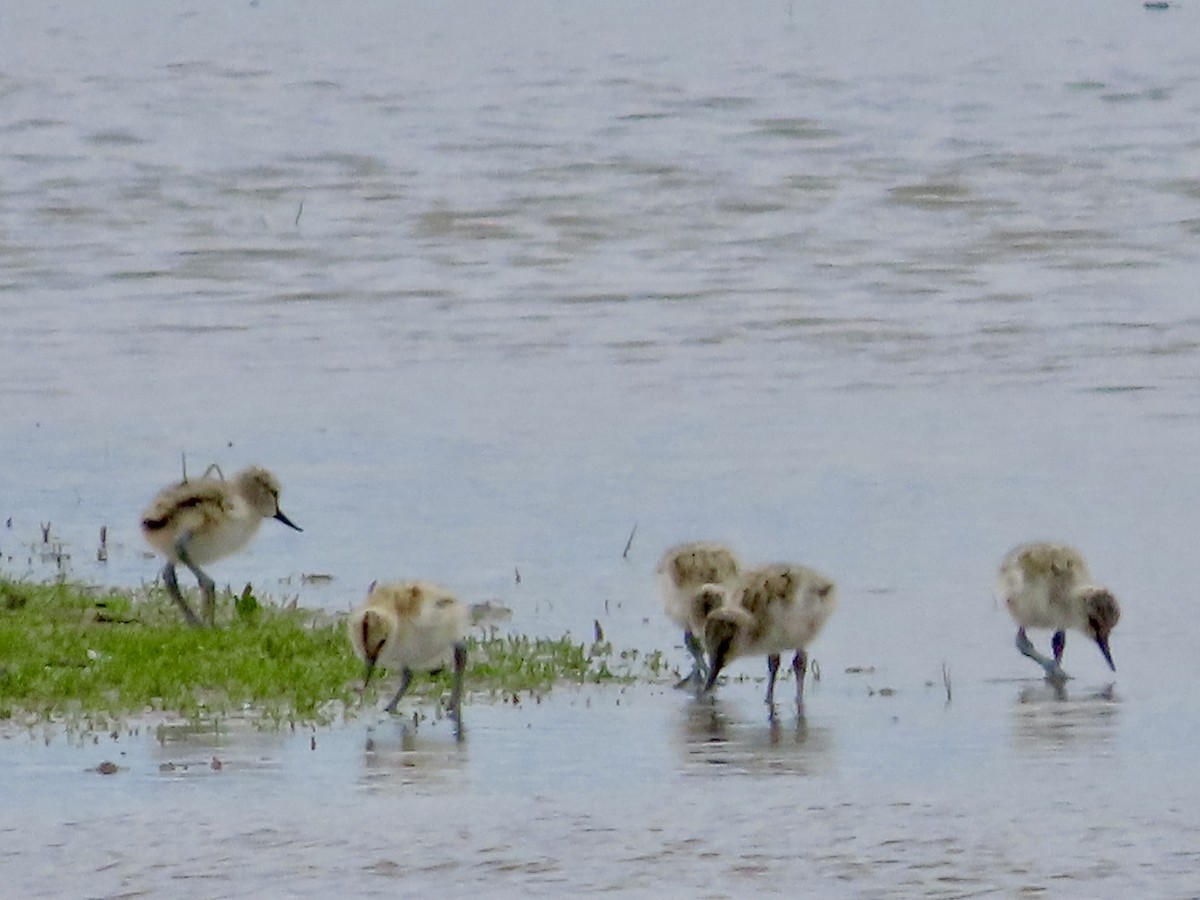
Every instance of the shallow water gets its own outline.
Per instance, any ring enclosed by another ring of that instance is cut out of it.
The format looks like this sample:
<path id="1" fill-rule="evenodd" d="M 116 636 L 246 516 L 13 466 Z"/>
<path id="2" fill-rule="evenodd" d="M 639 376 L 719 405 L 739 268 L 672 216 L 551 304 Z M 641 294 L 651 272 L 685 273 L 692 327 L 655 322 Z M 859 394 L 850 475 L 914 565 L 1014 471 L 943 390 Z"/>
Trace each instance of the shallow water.
<path id="1" fill-rule="evenodd" d="M 7 573 L 54 574 L 39 542 L 44 522 L 73 576 L 126 586 L 156 577 L 136 530 L 138 511 L 180 466 L 269 464 L 302 535 L 268 524 L 249 551 L 212 567 L 216 579 L 339 610 L 357 601 L 372 578 L 420 574 L 513 607 L 516 631 L 587 636 L 598 618 L 617 647 L 681 649 L 659 612 L 650 572 L 663 546 L 694 535 L 728 539 L 749 558 L 809 561 L 839 579 L 843 603 L 814 652 L 825 670 L 799 739 L 787 719 L 774 744 L 752 682 L 725 689 L 716 716 L 659 687 L 555 694 L 539 707 L 472 706 L 465 748 L 423 728 L 411 750 L 384 724 L 366 755 L 366 721 L 305 736 L 228 736 L 216 746 L 228 766 L 162 774 L 153 740 L 121 738 L 114 747 L 8 737 L 0 782 L 0 870 L 27 894 L 216 894 L 431 891 L 683 890 L 731 895 L 819 886 L 823 895 L 1192 895 L 1197 827 L 1191 599 L 1200 322 L 1193 298 L 1200 254 L 1200 79 L 1192 48 L 1197 9 L 1075 3 L 937 6 L 667 3 L 406 5 L 359 3 L 131 4 L 122 10 L 9 9 L 0 37 L 0 518 L 0 558 Z M 1041 694 L 990 596 L 993 568 L 1010 545 L 1040 535 L 1075 541 L 1123 602 L 1111 700 L 1100 655 L 1073 636 L 1065 662 L 1079 680 L 1065 703 Z M 109 778 L 84 771 L 120 748 L 129 768 Z M 204 762 L 215 748 L 201 739 L 169 754 Z M 109 562 L 93 561 L 100 526 L 109 526 Z M 942 663 L 951 671 L 953 702 L 944 708 Z"/>
<path id="2" fill-rule="evenodd" d="M 1194 756 L 1180 744 L 1147 749 L 1134 735 L 1155 724 L 1137 699 L 1081 687 L 1065 701 L 1040 695 L 1041 685 L 1009 682 L 974 685 L 946 707 L 942 690 L 907 687 L 888 697 L 868 694 L 861 679 L 828 676 L 810 690 L 809 714 L 802 724 L 786 711 L 773 729 L 760 712 L 760 683 L 727 685 L 716 702 L 694 702 L 667 687 L 560 689 L 544 704 L 471 704 L 465 741 L 456 745 L 447 722 L 358 721 L 312 734 L 230 732 L 159 741 L 151 732 L 70 740 L 12 733 L 4 743 L 6 814 L 0 860 L 19 896 L 174 894 L 249 896 L 268 888 L 295 897 L 333 893 L 465 896 L 473 892 L 551 894 L 565 889 L 741 896 L 747 892 L 792 893 L 798 884 L 823 896 L 971 896 L 995 892 L 1077 896 L 1188 895 L 1196 866 L 1195 778 Z M 105 759 L 124 767 L 107 777 L 93 770 Z"/>

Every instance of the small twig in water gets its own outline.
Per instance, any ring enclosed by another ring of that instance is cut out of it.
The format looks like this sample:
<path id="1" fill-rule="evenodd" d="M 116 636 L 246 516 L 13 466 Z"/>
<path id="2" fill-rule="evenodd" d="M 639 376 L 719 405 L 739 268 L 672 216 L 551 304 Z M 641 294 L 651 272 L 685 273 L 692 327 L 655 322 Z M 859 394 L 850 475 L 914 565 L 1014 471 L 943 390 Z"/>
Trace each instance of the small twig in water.
<path id="1" fill-rule="evenodd" d="M 943 661 L 942 668 L 943 682 L 946 694 L 946 704 L 949 705 L 952 698 L 952 691 L 950 674 L 947 664 Z"/>
<path id="2" fill-rule="evenodd" d="M 47 522 L 48 523 L 40 523 L 43 543 L 49 543 L 49 538 L 51 523 Z"/>
<path id="3" fill-rule="evenodd" d="M 599 620 L 594 620 L 595 643 L 600 643 L 604 641 L 604 633 Z"/>
<path id="4" fill-rule="evenodd" d="M 514 566 L 515 581 L 516 585 L 521 583 L 521 576 L 518 568 Z"/>
<path id="5" fill-rule="evenodd" d="M 623 559 L 627 557 L 632 545 L 637 528 L 637 523 L 635 522 L 630 533 L 622 554 Z"/>
<path id="6" fill-rule="evenodd" d="M 186 484 L 188 480 L 186 465 L 186 452 L 181 450 L 182 484 Z"/>
<path id="7" fill-rule="evenodd" d="M 107 546 L 107 526 L 101 526 L 100 533 L 100 545 L 97 552 L 97 562 L 106 562 L 108 557 Z"/>
<path id="8" fill-rule="evenodd" d="M 298 227 L 304 208 L 304 201 L 301 199 L 297 213 L 295 217 L 294 224 Z"/>

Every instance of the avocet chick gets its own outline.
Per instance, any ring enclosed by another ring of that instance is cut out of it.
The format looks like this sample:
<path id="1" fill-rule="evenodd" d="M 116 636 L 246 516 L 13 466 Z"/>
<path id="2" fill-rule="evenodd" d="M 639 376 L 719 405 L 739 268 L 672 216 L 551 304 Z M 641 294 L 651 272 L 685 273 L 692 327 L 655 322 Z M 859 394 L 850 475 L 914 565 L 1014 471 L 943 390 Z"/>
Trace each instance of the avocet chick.
<path id="1" fill-rule="evenodd" d="M 1053 680 L 1062 680 L 1068 677 L 1061 667 L 1067 629 L 1073 628 L 1085 634 L 1096 643 L 1110 668 L 1115 671 L 1108 640 L 1120 617 L 1119 604 L 1109 590 L 1093 583 L 1088 566 L 1079 551 L 1065 544 L 1049 542 L 1033 542 L 1017 546 L 1005 556 L 1000 566 L 996 587 L 997 597 L 1003 600 L 1018 627 L 1016 645 L 1018 650 L 1041 665 L 1047 677 Z M 1026 633 L 1026 628 L 1048 628 L 1054 630 L 1051 645 L 1054 658 L 1047 658 L 1036 651 Z"/>
<path id="2" fill-rule="evenodd" d="M 259 467 L 250 467 L 236 474 L 230 481 L 208 476 L 168 487 L 156 496 L 142 516 L 142 531 L 149 544 L 168 559 L 161 575 L 171 596 L 191 626 L 201 626 L 202 622 L 183 598 L 178 585 L 175 566 L 182 563 L 196 576 L 204 597 L 204 618 L 209 625 L 213 624 L 215 612 L 215 582 L 199 567 L 239 551 L 250 541 L 264 518 L 273 518 L 298 531 L 302 531 L 279 508 L 280 484 L 273 474 Z"/>
<path id="3" fill-rule="evenodd" d="M 676 686 L 701 685 L 708 673 L 700 638 L 704 633 L 704 623 L 709 613 L 724 603 L 727 591 L 738 575 L 739 563 L 733 552 L 723 545 L 713 542 L 692 542 L 674 546 L 665 552 L 658 565 L 656 572 L 667 616 L 684 631 L 684 645 L 693 657 L 693 670 Z"/>
<path id="4" fill-rule="evenodd" d="M 454 679 L 449 708 L 461 731 L 461 700 L 464 672 L 467 659 L 466 636 L 470 622 L 470 609 L 445 588 L 426 581 L 403 581 L 371 585 L 365 603 L 351 614 L 348 624 L 349 636 L 355 651 L 366 663 L 364 687 L 368 684 L 377 665 L 401 671 L 399 688 L 384 709 L 392 713 L 408 689 L 415 671 L 439 671 L 452 661 L 454 668 Z"/>
<path id="5" fill-rule="evenodd" d="M 773 713 L 775 683 L 782 651 L 795 650 L 792 666 L 796 679 L 797 711 L 803 712 L 804 677 L 807 671 L 807 647 L 818 635 L 838 602 L 834 581 L 812 569 L 801 565 L 776 564 L 749 571 L 740 578 L 729 603 L 709 615 L 705 624 L 705 642 L 710 655 L 709 673 L 705 689 L 711 691 L 726 663 L 740 656 L 766 654 L 768 663 L 768 684 L 765 701 Z"/>

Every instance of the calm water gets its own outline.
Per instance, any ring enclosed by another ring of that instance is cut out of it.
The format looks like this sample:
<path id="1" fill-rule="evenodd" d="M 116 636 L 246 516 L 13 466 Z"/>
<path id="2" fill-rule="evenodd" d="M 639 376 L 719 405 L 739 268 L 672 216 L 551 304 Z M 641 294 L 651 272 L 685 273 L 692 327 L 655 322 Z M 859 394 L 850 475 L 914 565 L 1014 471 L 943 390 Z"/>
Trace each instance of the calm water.
<path id="1" fill-rule="evenodd" d="M 229 734 L 160 743 L 145 734 L 88 740 L 12 731 L 0 744 L 0 874 L 23 895 L 479 894 L 601 891 L 727 895 L 817 888 L 823 896 L 1195 896 L 1200 879 L 1194 596 L 1200 393 L 1200 73 L 1197 6 L 1152 13 L 1130 3 L 633 3 L 264 3 L 136 3 L 100 10 L 8 4 L 0 31 L 0 449 L 0 556 L 7 573 L 53 574 L 36 545 L 46 521 L 74 576 L 126 586 L 154 578 L 135 526 L 144 503 L 180 466 L 269 464 L 284 481 L 284 507 L 305 533 L 267 525 L 250 551 L 213 567 L 215 578 L 338 610 L 356 602 L 370 579 L 417 574 L 511 606 L 518 631 L 588 635 L 596 618 L 618 646 L 680 650 L 659 611 L 650 572 L 663 546 L 689 536 L 723 537 L 752 559 L 805 560 L 839 578 L 844 603 L 815 650 L 824 670 L 804 729 L 767 727 L 754 680 L 728 686 L 715 709 L 655 686 L 554 696 L 539 706 L 472 705 L 464 748 L 437 725 L 412 734 L 365 719 L 312 735 Z M 990 595 L 993 568 L 1011 544 L 1041 535 L 1079 543 L 1126 609 L 1112 646 L 1120 672 L 1110 692 L 1098 653 L 1072 637 L 1066 667 L 1078 676 L 1065 703 L 1041 692 Z M 93 561 L 99 526 L 109 526 L 110 561 Z M 127 767 L 107 779 L 88 769 L 111 757 Z M 942 663 L 952 672 L 953 702 L 944 706 Z"/>

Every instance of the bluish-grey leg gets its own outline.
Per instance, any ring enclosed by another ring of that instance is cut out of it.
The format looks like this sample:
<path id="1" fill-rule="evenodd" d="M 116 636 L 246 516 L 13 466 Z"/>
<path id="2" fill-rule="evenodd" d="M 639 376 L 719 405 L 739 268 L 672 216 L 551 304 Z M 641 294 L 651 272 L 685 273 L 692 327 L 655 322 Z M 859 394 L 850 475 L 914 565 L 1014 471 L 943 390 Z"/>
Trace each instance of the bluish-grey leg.
<path id="1" fill-rule="evenodd" d="M 385 712 L 394 713 L 397 706 L 409 687 L 412 679 L 413 673 L 410 668 L 406 667 L 402 670 L 399 686 L 395 694 L 384 709 Z"/>
<path id="2" fill-rule="evenodd" d="M 1019 628 L 1017 634 L 1015 643 L 1018 650 L 1024 655 L 1038 663 L 1043 669 L 1047 678 L 1053 680 L 1063 680 L 1068 677 L 1057 660 L 1049 658 L 1037 652 L 1027 635 L 1024 628 Z"/>
<path id="3" fill-rule="evenodd" d="M 768 667 L 768 686 L 765 701 L 771 711 L 772 717 L 774 713 L 774 691 L 777 674 L 781 660 L 779 654 L 770 654 L 767 659 Z"/>
<path id="4" fill-rule="evenodd" d="M 1061 667 L 1061 661 L 1065 647 L 1066 637 L 1065 632 L 1060 630 L 1055 632 L 1052 638 L 1052 647 L 1055 663 Z"/>
<path id="5" fill-rule="evenodd" d="M 804 693 L 804 682 L 807 671 L 807 652 L 802 648 L 797 650 L 792 662 L 792 666 L 796 681 L 796 697 L 797 711 L 799 715 L 803 716 Z"/>
<path id="6" fill-rule="evenodd" d="M 676 683 L 675 688 L 681 688 L 694 687 L 698 689 L 706 683 L 708 668 L 701 643 L 690 630 L 684 632 L 684 645 L 693 658 L 693 668 L 689 674 Z"/>
<path id="7" fill-rule="evenodd" d="M 454 679 L 450 701 L 450 713 L 456 724 L 455 731 L 457 739 L 461 741 L 463 737 L 462 713 L 461 708 L 464 676 L 467 660 L 467 650 L 465 642 L 457 642 L 454 647 Z"/>
<path id="8" fill-rule="evenodd" d="M 162 578 L 170 596 L 180 609 L 189 625 L 196 627 L 202 627 L 202 623 L 196 616 L 181 594 L 178 584 L 174 564 L 168 562 L 162 571 Z"/>
<path id="9" fill-rule="evenodd" d="M 187 544 L 191 536 L 189 532 L 185 532 L 177 539 L 175 548 L 179 562 L 185 565 L 197 579 L 204 598 L 203 610 L 205 619 L 210 626 L 215 623 L 215 582 L 196 564 L 192 561 L 187 549 Z M 202 624 L 197 619 L 193 624 Z"/>

